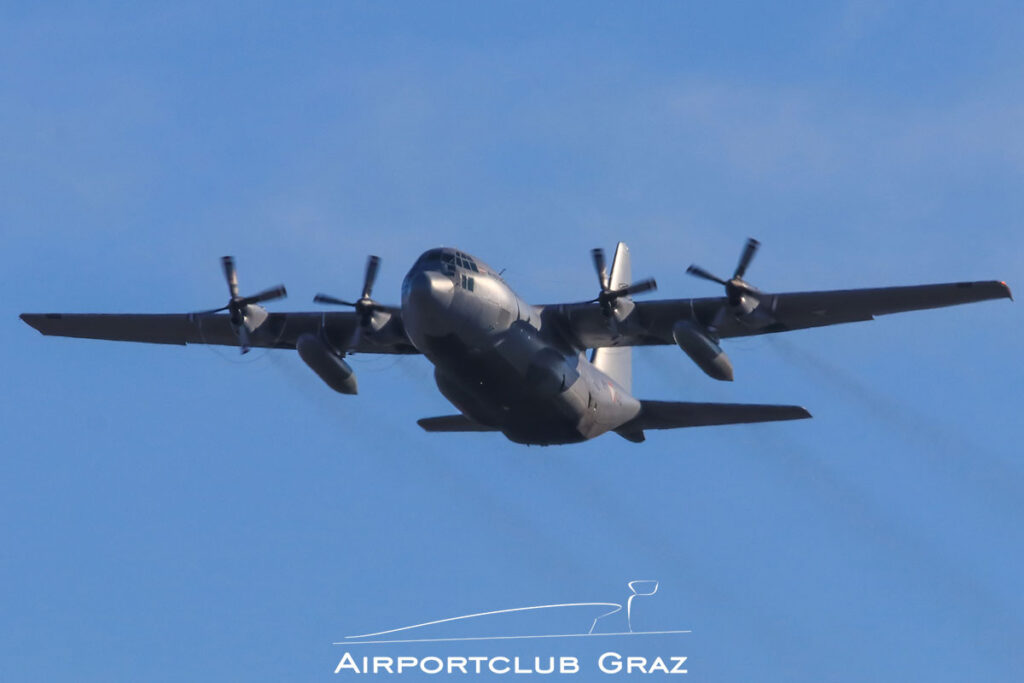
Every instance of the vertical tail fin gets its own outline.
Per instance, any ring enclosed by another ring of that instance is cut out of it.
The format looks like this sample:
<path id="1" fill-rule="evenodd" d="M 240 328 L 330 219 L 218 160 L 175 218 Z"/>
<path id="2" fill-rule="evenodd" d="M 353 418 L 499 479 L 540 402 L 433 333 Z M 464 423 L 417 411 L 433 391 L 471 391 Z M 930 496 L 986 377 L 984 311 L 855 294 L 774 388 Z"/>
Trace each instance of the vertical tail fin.
<path id="1" fill-rule="evenodd" d="M 598 348 L 593 351 L 591 361 L 596 368 L 610 377 L 627 391 L 632 392 L 632 347 L 623 347 L 608 347 Z M 619 242 L 616 249 L 609 276 L 609 288 L 614 289 L 619 289 L 630 285 L 632 280 L 629 248 L 625 243 Z"/>

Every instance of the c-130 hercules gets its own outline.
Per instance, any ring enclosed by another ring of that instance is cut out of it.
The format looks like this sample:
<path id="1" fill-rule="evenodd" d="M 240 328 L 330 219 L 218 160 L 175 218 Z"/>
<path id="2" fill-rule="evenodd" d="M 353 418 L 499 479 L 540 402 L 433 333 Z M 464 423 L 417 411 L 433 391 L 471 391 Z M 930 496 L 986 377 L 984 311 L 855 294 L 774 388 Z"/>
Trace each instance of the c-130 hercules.
<path id="1" fill-rule="evenodd" d="M 620 241 L 608 273 L 602 249 L 592 251 L 600 288 L 598 296 L 587 302 L 534 306 L 521 299 L 494 270 L 476 258 L 449 247 L 424 252 L 403 279 L 401 307 L 382 305 L 370 298 L 381 259 L 369 256 L 361 298 L 353 302 L 317 294 L 314 302 L 352 307 L 354 312 L 269 313 L 258 304 L 287 296 L 283 285 L 246 297 L 239 295 L 234 259 L 222 258 L 231 299 L 223 308 L 189 314 L 22 314 L 20 318 L 45 335 L 170 344 L 210 344 L 240 346 L 243 354 L 253 347 L 296 349 L 303 360 L 333 389 L 344 394 L 356 394 L 356 377 L 344 359 L 347 353 L 422 354 L 434 364 L 437 388 L 461 413 L 418 420 L 430 432 L 499 431 L 516 443 L 547 445 L 580 442 L 611 431 L 635 443 L 645 440 L 644 430 L 802 419 L 811 415 L 800 406 L 678 402 L 638 400 L 631 395 L 631 346 L 677 344 L 708 375 L 719 380 L 733 380 L 732 364 L 718 343 L 723 339 L 869 320 L 879 315 L 1013 297 L 1005 282 L 983 281 L 900 287 L 772 294 L 759 291 L 742 279 L 760 244 L 748 239 L 733 276 L 726 281 L 694 265 L 687 272 L 725 287 L 725 297 L 634 302 L 632 296 L 656 289 L 654 279 L 632 283 L 629 249 Z"/>

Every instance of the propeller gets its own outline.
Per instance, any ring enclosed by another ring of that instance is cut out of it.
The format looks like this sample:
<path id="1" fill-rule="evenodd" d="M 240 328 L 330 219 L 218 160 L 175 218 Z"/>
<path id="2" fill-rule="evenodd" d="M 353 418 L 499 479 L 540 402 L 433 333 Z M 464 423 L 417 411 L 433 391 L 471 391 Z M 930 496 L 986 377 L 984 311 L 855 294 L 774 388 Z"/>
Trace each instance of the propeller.
<path id="1" fill-rule="evenodd" d="M 728 281 L 718 277 L 697 265 L 692 265 L 688 267 L 686 272 L 691 275 L 723 285 L 730 305 L 736 307 L 741 306 L 743 296 L 747 295 L 755 299 L 759 298 L 760 292 L 742 279 L 761 243 L 753 238 L 748 238 L 732 278 Z"/>
<path id="2" fill-rule="evenodd" d="M 610 314 L 612 306 L 619 297 L 630 297 L 634 295 L 657 289 L 656 281 L 651 278 L 616 289 L 611 288 L 606 267 L 606 258 L 602 248 L 594 248 L 591 253 L 599 282 L 600 292 L 598 296 L 590 301 L 599 303 L 606 315 Z"/>
<path id="3" fill-rule="evenodd" d="M 381 258 L 372 254 L 367 260 L 363 287 L 361 297 L 355 303 L 324 294 L 318 293 L 314 298 L 315 303 L 353 307 L 358 315 L 362 327 L 369 327 L 372 322 L 372 316 L 376 311 L 385 310 L 384 306 L 372 299 L 371 294 L 379 269 Z"/>
<path id="4" fill-rule="evenodd" d="M 228 311 L 232 326 L 236 329 L 239 336 L 241 350 L 243 354 L 249 352 L 248 339 L 249 331 L 245 324 L 246 307 L 286 297 L 287 293 L 285 286 L 281 285 L 266 289 L 254 295 L 243 297 L 239 295 L 237 272 L 233 256 L 225 256 L 221 259 L 223 272 L 228 285 L 230 299 L 226 305 L 215 309 L 199 312 L 198 315 L 203 315 L 217 313 L 223 311 Z"/>

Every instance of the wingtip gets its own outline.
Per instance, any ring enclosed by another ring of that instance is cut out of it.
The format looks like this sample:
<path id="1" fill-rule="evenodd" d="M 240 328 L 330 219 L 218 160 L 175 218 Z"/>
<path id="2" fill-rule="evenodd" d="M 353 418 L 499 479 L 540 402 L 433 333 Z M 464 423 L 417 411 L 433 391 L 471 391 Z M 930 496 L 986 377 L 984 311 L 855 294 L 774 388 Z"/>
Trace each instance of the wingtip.
<path id="1" fill-rule="evenodd" d="M 1000 281 L 999 285 L 1000 284 L 1004 290 L 1007 298 L 1009 298 L 1012 302 L 1014 299 L 1011 290 L 1005 281 Z"/>
<path id="2" fill-rule="evenodd" d="M 35 314 L 23 313 L 19 314 L 19 318 L 28 325 L 36 330 L 41 332 L 37 322 L 42 316 L 39 314 Z"/>

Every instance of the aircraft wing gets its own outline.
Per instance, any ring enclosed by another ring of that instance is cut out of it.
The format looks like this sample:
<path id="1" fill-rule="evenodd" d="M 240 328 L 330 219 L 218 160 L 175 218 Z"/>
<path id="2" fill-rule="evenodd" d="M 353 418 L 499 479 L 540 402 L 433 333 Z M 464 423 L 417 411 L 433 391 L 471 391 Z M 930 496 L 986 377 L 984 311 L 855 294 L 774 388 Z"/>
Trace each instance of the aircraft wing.
<path id="1" fill-rule="evenodd" d="M 239 340 L 226 314 L 70 314 L 63 313 L 32 314 L 21 314 L 21 319 L 44 335 L 163 344 L 205 344 L 239 346 Z M 294 349 L 298 338 L 304 333 L 317 333 L 322 330 L 329 340 L 336 341 L 341 348 L 351 339 L 358 323 L 357 315 L 352 312 L 300 312 L 296 313 L 271 313 L 249 336 L 248 346 L 253 347 Z M 372 335 L 361 334 L 352 352 L 398 354 L 419 353 L 408 340 L 401 325 L 400 310 L 395 308 L 386 310 L 392 316 L 386 326 Z"/>
<path id="2" fill-rule="evenodd" d="M 543 307 L 542 315 L 576 348 L 673 344 L 672 328 L 678 321 L 689 320 L 707 328 L 711 327 L 718 338 L 739 337 L 870 320 L 877 316 L 909 311 L 935 308 L 1013 297 L 1007 285 L 998 281 L 978 281 L 927 285 L 774 294 L 762 293 L 757 313 L 762 318 L 753 324 L 730 313 L 726 297 L 645 301 L 632 302 L 636 309 L 624 322 L 617 324 L 603 314 L 597 303 L 560 304 Z"/>

